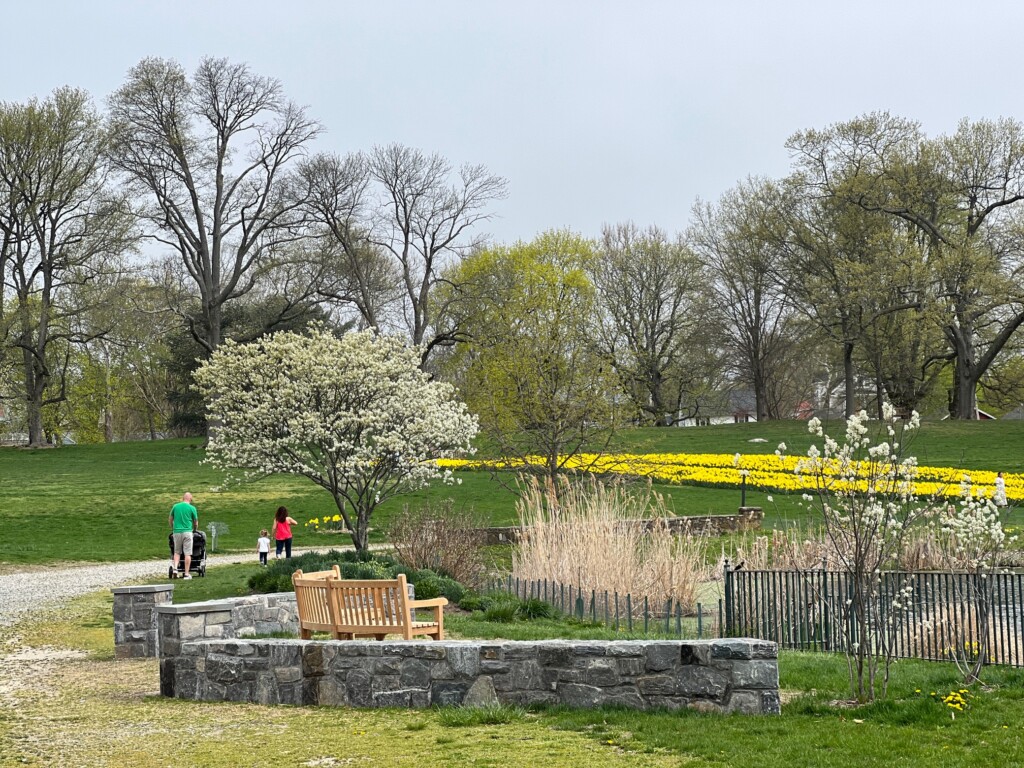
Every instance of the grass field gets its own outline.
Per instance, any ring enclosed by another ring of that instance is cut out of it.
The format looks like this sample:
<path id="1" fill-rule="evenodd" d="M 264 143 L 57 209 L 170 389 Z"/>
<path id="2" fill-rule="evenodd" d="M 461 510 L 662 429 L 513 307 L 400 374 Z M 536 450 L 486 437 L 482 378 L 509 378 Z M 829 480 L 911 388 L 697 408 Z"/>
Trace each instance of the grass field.
<path id="1" fill-rule="evenodd" d="M 201 461 L 203 453 L 200 440 L 169 441 L 64 447 L 46 450 L 0 449 L 0 563 L 48 563 L 64 561 L 113 561 L 164 557 L 167 553 L 167 511 L 185 489 L 195 494 L 203 528 L 212 520 L 228 524 L 229 532 L 219 538 L 220 550 L 253 551 L 260 528 L 269 527 L 275 507 L 283 503 L 300 522 L 336 511 L 328 494 L 302 478 L 277 477 L 221 490 L 223 476 Z M 1024 472 L 1024 422 L 925 423 L 912 448 L 923 464 Z M 783 422 L 680 429 L 641 429 L 624 432 L 614 449 L 635 452 L 771 453 L 784 440 L 792 453 L 802 453 L 811 442 L 803 423 Z M 387 502 L 375 516 L 373 538 L 381 540 L 389 518 L 405 504 L 420 505 L 453 498 L 457 506 L 472 506 L 498 525 L 515 522 L 515 496 L 485 472 L 459 472 L 460 486 L 439 485 Z M 739 490 L 678 486 L 655 486 L 671 498 L 671 507 L 679 514 L 730 513 L 741 503 Z M 796 498 L 775 493 L 770 504 L 761 491 L 749 490 L 746 503 L 765 507 L 767 525 L 779 526 L 807 520 Z M 296 545 L 319 545 L 327 539 L 299 526 L 296 531 Z M 1006 523 L 1019 526 L 1024 520 L 1022 512 L 1012 511 Z M 329 538 L 328 545 L 345 539 Z M 751 443 L 757 437 L 767 442 Z"/>

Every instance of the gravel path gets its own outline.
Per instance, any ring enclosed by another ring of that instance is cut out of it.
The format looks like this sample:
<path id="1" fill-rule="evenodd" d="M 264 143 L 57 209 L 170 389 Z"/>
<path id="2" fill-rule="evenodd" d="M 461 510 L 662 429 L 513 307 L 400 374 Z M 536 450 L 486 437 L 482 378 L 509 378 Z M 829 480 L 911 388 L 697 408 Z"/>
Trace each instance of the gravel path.
<path id="1" fill-rule="evenodd" d="M 169 583 L 167 572 L 170 563 L 168 559 L 75 566 L 66 568 L 41 568 L 19 573 L 0 575 L 0 627 L 12 624 L 23 614 L 40 608 L 51 607 L 83 594 L 150 579 L 157 583 Z M 219 555 L 208 555 L 207 562 L 210 567 L 218 564 L 244 562 L 248 559 L 255 560 L 255 555 L 248 553 L 232 553 Z"/>

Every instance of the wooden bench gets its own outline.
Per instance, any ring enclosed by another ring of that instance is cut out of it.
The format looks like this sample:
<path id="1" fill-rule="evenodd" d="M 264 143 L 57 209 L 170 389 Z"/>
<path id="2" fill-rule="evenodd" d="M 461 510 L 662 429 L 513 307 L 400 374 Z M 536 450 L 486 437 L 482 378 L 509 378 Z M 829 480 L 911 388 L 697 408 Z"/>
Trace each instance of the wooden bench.
<path id="1" fill-rule="evenodd" d="M 403 573 L 393 580 L 340 580 L 336 565 L 334 570 L 305 574 L 300 569 L 294 573 L 292 579 L 295 588 L 301 638 L 310 639 L 313 631 L 329 632 L 337 639 L 353 639 L 357 637 L 373 637 L 381 641 L 389 634 L 398 634 L 407 640 L 420 635 L 439 640 L 443 639 L 443 608 L 449 601 L 445 598 L 409 601 L 406 577 Z M 432 609 L 433 621 L 416 621 L 415 609 Z"/>

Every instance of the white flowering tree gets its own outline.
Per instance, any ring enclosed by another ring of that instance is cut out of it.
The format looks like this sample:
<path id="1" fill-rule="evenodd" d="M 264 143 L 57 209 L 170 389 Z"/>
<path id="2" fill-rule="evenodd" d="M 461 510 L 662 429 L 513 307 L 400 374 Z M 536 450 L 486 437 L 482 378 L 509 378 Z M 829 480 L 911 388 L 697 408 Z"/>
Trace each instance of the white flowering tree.
<path id="1" fill-rule="evenodd" d="M 909 584 L 898 588 L 895 594 L 882 595 L 883 571 L 895 561 L 912 526 L 931 512 L 932 506 L 915 498 L 913 485 L 917 470 L 916 458 L 906 455 L 906 437 L 920 425 L 916 412 L 908 421 L 897 420 L 893 407 L 885 405 L 877 436 L 869 435 L 869 418 L 864 410 L 848 418 L 843 444 L 826 434 L 819 419 L 811 419 L 807 429 L 824 442 L 821 448 L 814 444 L 797 464 L 796 472 L 814 479 L 816 493 L 804 496 L 817 509 L 834 558 L 839 561 L 829 565 L 844 574 L 846 599 L 832 602 L 838 613 L 832 617 L 834 625 L 840 628 L 849 667 L 851 691 L 860 701 L 874 700 L 877 686 L 886 695 L 890 665 L 896 653 L 895 638 L 909 596 Z"/>
<path id="2" fill-rule="evenodd" d="M 303 476 L 330 492 L 358 551 L 367 549 L 370 517 L 380 504 L 400 492 L 424 486 L 437 477 L 451 482 L 450 472 L 440 470 L 435 460 L 467 452 L 477 431 L 477 420 L 456 397 L 451 385 L 433 380 L 419 368 L 421 351 L 396 338 L 365 331 L 338 337 L 319 327 L 303 335 L 285 331 L 249 344 L 225 342 L 195 374 L 197 385 L 207 401 L 210 420 L 219 425 L 208 444 L 208 461 L 223 470 L 241 470 L 246 477 L 283 473 Z"/>
<path id="3" fill-rule="evenodd" d="M 992 583 L 989 577 L 995 572 L 1000 556 L 1008 540 L 999 518 L 999 508 L 990 496 L 973 488 L 969 477 L 965 476 L 962 481 L 958 503 L 946 505 L 940 509 L 936 522 L 938 528 L 945 569 L 960 572 L 961 577 L 953 579 L 954 598 L 967 608 L 967 621 L 946 621 L 943 627 L 934 627 L 937 617 L 932 618 L 924 629 L 948 639 L 946 654 L 957 666 L 967 683 L 978 682 L 983 667 L 989 658 L 992 617 Z"/>
<path id="4" fill-rule="evenodd" d="M 917 525 L 937 529 L 948 568 L 970 578 L 952 582 L 965 585 L 952 599 L 968 606 L 975 624 L 942 626 L 942 637 L 977 637 L 982 645 L 954 641 L 949 652 L 969 680 L 975 680 L 986 657 L 990 598 L 987 580 L 1006 539 L 993 500 L 973 489 L 968 478 L 963 479 L 958 504 L 915 496 L 916 459 L 907 453 L 907 440 L 920 421 L 915 411 L 908 420 L 898 419 L 891 404 L 883 406 L 883 418 L 873 426 L 864 410 L 848 418 L 843 444 L 826 434 L 819 419 L 809 421 L 809 432 L 822 439 L 822 447 L 813 444 L 794 471 L 812 479 L 816 492 L 803 496 L 818 512 L 835 562 L 829 565 L 841 573 L 845 599 L 830 600 L 833 624 L 839 628 L 849 666 L 851 691 L 860 701 L 873 700 L 877 690 L 886 695 L 891 663 L 898 653 L 901 631 L 909 617 L 912 601 L 926 597 L 914 594 L 913 579 L 884 572 L 896 567 L 909 532 Z M 934 617 L 922 619 L 917 636 L 937 630 Z M 947 605 L 943 607 L 936 615 L 950 613 Z"/>

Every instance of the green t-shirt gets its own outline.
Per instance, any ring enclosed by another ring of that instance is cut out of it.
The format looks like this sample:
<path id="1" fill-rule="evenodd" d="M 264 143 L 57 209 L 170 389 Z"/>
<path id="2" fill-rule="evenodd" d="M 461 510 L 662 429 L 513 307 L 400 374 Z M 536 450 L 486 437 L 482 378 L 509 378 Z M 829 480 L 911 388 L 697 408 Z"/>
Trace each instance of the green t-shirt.
<path id="1" fill-rule="evenodd" d="M 177 503 L 172 507 L 171 514 L 173 518 L 173 526 L 172 531 L 175 533 L 181 533 L 193 531 L 194 527 L 194 523 L 198 520 L 196 508 L 192 504 L 182 501 Z"/>

